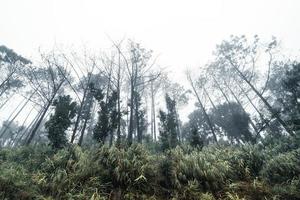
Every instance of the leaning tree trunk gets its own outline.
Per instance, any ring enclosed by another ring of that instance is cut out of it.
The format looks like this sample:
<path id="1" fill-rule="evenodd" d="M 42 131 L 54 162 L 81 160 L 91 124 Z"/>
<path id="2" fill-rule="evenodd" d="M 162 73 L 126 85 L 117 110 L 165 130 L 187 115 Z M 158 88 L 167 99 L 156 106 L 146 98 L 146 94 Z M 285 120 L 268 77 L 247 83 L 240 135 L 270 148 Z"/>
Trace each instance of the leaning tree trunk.
<path id="1" fill-rule="evenodd" d="M 35 93 L 37 91 L 34 91 L 24 104 L 21 108 L 10 121 L 2 132 L 0 136 L 0 138 L 2 138 L 10 126 L 22 111 L 26 106 L 32 97 Z"/>
<path id="2" fill-rule="evenodd" d="M 30 111 L 29 111 L 22 124 L 21 127 L 25 127 L 25 124 L 31 114 L 31 112 L 36 108 L 33 106 Z M 9 146 L 14 146 L 14 144 L 19 135 L 22 131 L 21 131 L 19 132 L 18 133 L 13 139 L 12 137 L 11 144 L 10 142 Z"/>
<path id="3" fill-rule="evenodd" d="M 224 80 L 225 85 L 229 90 L 230 92 L 233 96 L 236 101 L 241 107 L 246 114 L 246 111 L 243 106 L 242 104 L 233 91 L 225 81 Z M 258 135 L 259 135 L 258 129 L 257 128 L 252 120 L 250 118 L 249 122 L 252 127 L 254 130 L 257 136 Z"/>
<path id="4" fill-rule="evenodd" d="M 87 91 L 87 87 L 86 89 L 85 87 L 84 92 L 81 102 L 78 112 L 74 127 L 71 138 L 70 142 L 73 143 L 75 139 L 77 130 L 80 122 L 82 112 L 83 106 L 85 102 Z"/>
<path id="5" fill-rule="evenodd" d="M 201 100 L 197 92 L 193 82 L 189 74 L 188 73 L 188 78 L 191 84 L 193 90 L 199 103 L 202 110 L 207 123 L 213 135 L 213 137 L 217 145 L 218 145 L 218 142 L 217 137 L 215 132 L 214 127 L 205 109 L 204 105 L 203 105 Z"/>
<path id="6" fill-rule="evenodd" d="M 281 118 L 279 115 L 268 102 L 261 94 L 252 84 L 238 68 L 239 67 L 235 66 L 233 62 L 229 59 L 230 63 L 233 67 L 238 73 L 241 78 L 246 82 L 255 93 L 262 101 L 265 105 L 269 111 L 277 120 L 291 136 L 292 136 L 296 135 L 294 133 L 288 126 Z"/>
<path id="7" fill-rule="evenodd" d="M 29 136 L 27 142 L 26 140 L 25 145 L 29 145 L 33 139 L 43 120 L 53 101 L 57 93 L 62 85 L 64 81 L 64 79 L 58 86 L 52 95 L 51 99 L 48 102 L 41 116 L 37 122 L 35 126 L 31 132 Z"/>
<path id="8" fill-rule="evenodd" d="M 24 139 L 23 138 L 26 134 L 27 132 L 28 134 L 28 130 L 30 130 L 37 122 L 41 115 L 43 111 L 42 108 L 35 117 L 23 132 L 21 136 L 19 137 L 14 145 L 15 146 L 19 144 L 25 143 L 24 142 L 20 142 Z M 29 135 L 27 135 L 24 140 L 25 141 L 26 142 L 29 137 Z"/>
<path id="9" fill-rule="evenodd" d="M 221 92 L 225 99 L 226 99 L 227 103 L 230 103 L 229 99 L 221 87 L 219 83 L 214 76 L 212 76 L 214 80 L 214 81 L 218 88 Z M 231 89 L 227 84 L 225 84 L 226 86 L 230 91 L 234 98 L 236 102 L 240 105 L 244 112 L 246 112 L 241 103 L 234 93 Z M 251 119 L 250 120 L 250 124 L 255 131 L 256 133 L 256 135 L 260 133 L 259 132 L 257 128 Z"/>

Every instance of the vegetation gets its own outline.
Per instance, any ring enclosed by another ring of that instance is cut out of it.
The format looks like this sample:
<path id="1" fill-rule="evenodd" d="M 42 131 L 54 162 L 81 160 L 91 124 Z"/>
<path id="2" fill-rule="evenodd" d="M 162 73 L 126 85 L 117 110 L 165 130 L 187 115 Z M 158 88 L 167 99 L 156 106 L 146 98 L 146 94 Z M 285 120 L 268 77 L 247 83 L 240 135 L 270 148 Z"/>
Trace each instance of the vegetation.
<path id="1" fill-rule="evenodd" d="M 29 147 L 23 147 L 16 149 L 2 149 L 0 153 L 1 157 L 0 173 L 1 199 L 29 199 L 33 198 L 46 199 L 171 199 L 299 199 L 300 167 L 300 153 L 298 149 L 274 155 L 269 146 L 264 147 L 260 145 L 248 145 L 241 147 L 224 146 L 218 147 L 211 145 L 200 150 L 187 145 L 163 152 L 153 153 L 143 145 L 133 145 L 128 148 L 118 148 L 114 146 L 110 147 L 106 145 L 89 149 L 83 149 L 76 145 L 55 152 L 45 146 Z"/>
<path id="2" fill-rule="evenodd" d="M 265 43 L 256 36 L 249 40 L 244 36 L 233 36 L 218 45 L 211 62 L 197 70 L 186 72 L 189 88 L 173 80 L 170 75 L 156 65 L 153 52 L 132 41 L 128 41 L 127 45 L 113 42 L 112 52 L 99 56 L 54 50 L 48 53 L 42 53 L 40 62 L 31 62 L 5 46 L 0 46 L 0 112 L 5 119 L 0 130 L 0 199 L 90 199 L 94 200 L 149 199 L 233 200 L 244 199 L 300 199 L 300 71 L 300 65 L 298 61 L 283 60 L 281 56 L 276 57 L 279 51 L 276 37 Z M 194 107 L 187 120 L 182 120 L 181 116 L 194 102 Z M 15 108 L 11 108 L 9 102 L 17 102 L 20 98 L 20 104 Z M 265 71 L 257 70 L 258 65 L 265 65 Z"/>

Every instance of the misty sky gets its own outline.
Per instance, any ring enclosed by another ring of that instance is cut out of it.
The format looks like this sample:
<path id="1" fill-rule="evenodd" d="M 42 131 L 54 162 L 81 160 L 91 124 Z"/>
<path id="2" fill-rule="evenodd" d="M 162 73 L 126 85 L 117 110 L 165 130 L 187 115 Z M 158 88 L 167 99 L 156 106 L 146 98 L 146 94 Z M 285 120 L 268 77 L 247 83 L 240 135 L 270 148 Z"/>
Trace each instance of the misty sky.
<path id="1" fill-rule="evenodd" d="M 187 67 L 194 67 L 206 64 L 216 44 L 227 38 L 232 34 L 237 35 L 243 34 L 250 36 L 257 34 L 261 37 L 268 39 L 273 35 L 282 41 L 282 46 L 288 53 L 292 50 L 294 55 L 299 52 L 300 46 L 299 36 L 300 32 L 300 1 L 294 0 L 216 0 L 198 1 L 186 0 L 153 0 L 149 1 L 141 0 L 47 0 L 0 0 L 0 43 L 29 58 L 36 55 L 38 47 L 51 48 L 56 44 L 67 46 L 84 46 L 97 50 L 105 50 L 111 46 L 109 37 L 116 41 L 125 37 L 140 42 L 146 47 L 153 50 L 159 57 L 158 63 L 164 67 L 168 67 L 175 72 L 179 72 Z"/>

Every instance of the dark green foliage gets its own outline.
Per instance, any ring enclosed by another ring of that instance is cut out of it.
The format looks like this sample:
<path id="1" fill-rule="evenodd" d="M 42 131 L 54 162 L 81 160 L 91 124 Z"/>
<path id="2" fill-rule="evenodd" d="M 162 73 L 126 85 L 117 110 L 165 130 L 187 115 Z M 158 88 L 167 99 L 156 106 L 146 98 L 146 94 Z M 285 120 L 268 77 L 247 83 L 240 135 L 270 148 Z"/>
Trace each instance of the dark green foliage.
<path id="1" fill-rule="evenodd" d="M 281 153 L 275 157 L 273 158 L 265 165 L 263 171 L 262 169 L 262 174 L 266 179 L 269 183 L 275 184 L 279 184 L 294 180 L 295 179 L 299 179 L 300 177 L 300 149 L 299 149 L 285 153 Z"/>
<path id="2" fill-rule="evenodd" d="M 166 113 L 162 111 L 159 112 L 160 124 L 160 133 L 161 147 L 163 151 L 167 149 L 174 148 L 178 145 L 178 141 L 177 128 L 178 124 L 176 118 L 177 113 L 176 112 L 176 104 L 175 100 L 172 100 L 167 94 L 166 97 L 166 101 L 167 113 Z"/>
<path id="3" fill-rule="evenodd" d="M 250 118 L 248 113 L 246 113 L 240 105 L 236 103 L 230 102 L 232 103 L 225 103 L 217 106 L 212 112 L 213 117 L 213 121 L 225 131 L 228 138 L 232 141 L 236 140 L 238 142 L 242 141 L 243 142 L 254 142 L 254 139 L 249 130 L 249 124 Z"/>
<path id="4" fill-rule="evenodd" d="M 209 127 L 206 122 L 203 112 L 202 113 L 201 109 L 197 108 L 197 109 L 190 113 L 188 117 L 188 122 L 185 123 L 182 128 L 182 135 L 184 139 L 190 140 L 190 133 L 195 129 L 197 129 L 197 131 L 202 141 L 206 144 L 207 144 L 213 141 L 212 135 L 210 133 Z"/>
<path id="5" fill-rule="evenodd" d="M 229 160 L 228 160 L 235 170 L 236 168 L 236 174 L 235 172 L 236 179 L 241 180 L 250 180 L 256 178 L 254 177 L 258 177 L 261 170 L 264 164 L 266 157 L 264 153 L 262 148 L 257 145 L 251 145 L 247 146 L 244 146 L 236 150 L 234 154 L 230 155 L 229 156 Z"/>
<path id="6" fill-rule="evenodd" d="M 184 199 L 257 199 L 299 199 L 300 168 L 299 149 L 282 153 L 274 157 L 273 152 L 266 148 L 264 149 L 256 145 L 248 145 L 244 147 L 223 147 L 207 146 L 200 150 L 196 148 L 179 147 L 160 153 L 151 154 L 144 145 L 133 145 L 127 149 L 104 145 L 99 148 L 84 150 L 77 146 L 72 146 L 56 151 L 51 150 L 48 146 L 26 147 L 14 149 L 0 149 L 0 198 L 17 199 L 108 199 Z"/>
<path id="7" fill-rule="evenodd" d="M 58 99 L 54 100 L 53 105 L 54 107 L 55 105 L 55 111 L 53 115 L 51 115 L 49 121 L 46 122 L 45 127 L 46 128 L 48 133 L 48 137 L 50 141 L 51 146 L 55 149 L 60 149 L 67 145 L 67 141 L 66 134 L 65 132 L 71 124 L 71 121 L 74 117 L 76 113 L 76 102 L 72 102 L 72 98 L 68 95 L 66 96 L 59 96 Z"/>
<path id="8" fill-rule="evenodd" d="M 3 45 L 1 45 L 0 48 L 0 54 L 1 52 L 3 56 L 0 56 L 0 61 L 7 62 L 5 63 L 15 64 L 16 62 L 20 62 L 24 64 L 28 64 L 32 62 L 27 59 L 21 56 L 16 53 L 11 49 L 10 49 Z"/>
<path id="9" fill-rule="evenodd" d="M 115 91 L 108 95 L 104 101 L 105 96 L 102 89 L 96 89 L 92 83 L 90 87 L 92 93 L 94 97 L 97 101 L 100 107 L 98 113 L 98 120 L 93 132 L 94 133 L 93 138 L 97 141 L 103 144 L 110 134 L 112 139 L 114 132 L 117 127 L 117 115 L 118 117 L 117 108 L 117 92 Z"/>
<path id="10" fill-rule="evenodd" d="M 282 110 L 282 114 L 286 116 L 287 116 L 288 120 L 287 119 L 288 124 L 292 127 L 292 129 L 296 131 L 300 130 L 300 105 L 299 101 L 300 91 L 300 63 L 296 63 L 298 64 L 293 64 L 289 66 L 285 66 L 286 70 L 284 75 L 282 77 L 279 84 L 283 87 L 278 87 L 282 89 L 284 94 L 280 96 L 277 100 L 281 104 Z"/>
<path id="11" fill-rule="evenodd" d="M 166 113 L 160 110 L 159 112 L 160 126 L 160 131 L 159 129 L 160 135 L 160 139 L 161 147 L 162 151 L 164 151 L 170 148 L 169 139 L 169 134 L 167 130 L 167 117 Z"/>
<path id="12" fill-rule="evenodd" d="M 143 134 L 145 131 L 147 127 L 147 120 L 145 119 L 146 109 L 145 111 L 142 107 L 142 99 L 139 93 L 135 92 L 134 94 L 135 102 L 134 100 L 135 108 L 134 110 L 135 114 L 135 119 L 134 121 L 136 125 L 134 128 L 136 128 L 137 135 L 137 139 L 138 143 L 141 143 L 143 138 Z"/>
<path id="13" fill-rule="evenodd" d="M 201 139 L 199 134 L 197 128 L 193 128 L 190 133 L 189 140 L 189 142 L 192 147 L 199 148 L 201 149 L 203 146 L 204 145 L 202 140 Z"/>

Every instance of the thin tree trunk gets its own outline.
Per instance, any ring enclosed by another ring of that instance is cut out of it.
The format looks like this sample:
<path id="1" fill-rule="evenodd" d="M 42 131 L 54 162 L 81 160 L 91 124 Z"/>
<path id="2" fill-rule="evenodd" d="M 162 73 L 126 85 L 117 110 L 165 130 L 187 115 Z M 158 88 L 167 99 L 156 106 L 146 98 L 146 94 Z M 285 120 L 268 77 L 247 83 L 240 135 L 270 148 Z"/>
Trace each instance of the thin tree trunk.
<path id="1" fill-rule="evenodd" d="M 84 92 L 80 106 L 78 112 L 74 127 L 73 131 L 72 132 L 70 143 L 73 143 L 75 139 L 77 130 L 79 125 L 80 120 L 82 112 L 83 106 L 85 102 L 87 91 L 88 90 L 87 87 L 84 90 Z"/>
<path id="2" fill-rule="evenodd" d="M 230 63 L 233 67 L 238 73 L 241 78 L 248 84 L 255 93 L 262 101 L 266 106 L 269 111 L 277 120 L 291 136 L 292 136 L 296 135 L 294 133 L 288 126 L 281 118 L 279 115 L 268 102 L 261 94 L 251 83 L 252 82 L 248 81 L 244 74 L 239 70 L 237 66 L 235 66 L 233 62 L 229 59 Z"/>
<path id="3" fill-rule="evenodd" d="M 243 106 L 242 104 L 237 97 L 233 91 L 226 82 L 225 80 L 224 82 L 225 86 L 229 89 L 230 92 L 233 96 L 236 101 L 241 107 L 246 114 L 246 111 Z M 249 122 L 252 127 L 257 135 L 258 134 L 259 134 L 258 130 L 253 121 L 250 119 Z"/>
<path id="4" fill-rule="evenodd" d="M 265 120 L 265 117 L 264 116 L 258 109 L 254 104 L 251 99 L 242 87 L 238 84 L 239 87 L 246 97 L 252 106 L 256 111 L 259 115 L 263 123 L 264 123 L 266 124 L 261 127 L 260 128 L 257 132 L 256 137 L 255 135 L 255 139 L 256 141 L 259 136 L 260 136 L 260 132 L 267 126 L 269 126 L 269 120 Z"/>
<path id="5" fill-rule="evenodd" d="M 11 73 L 10 73 L 6 79 L 0 84 L 0 90 L 4 85 L 12 76 L 16 71 L 16 69 Z"/>
<path id="6" fill-rule="evenodd" d="M 214 76 L 213 74 L 212 77 L 214 80 L 214 81 L 216 84 L 218 88 L 224 97 L 227 103 L 230 103 L 230 100 L 229 99 L 223 90 L 218 82 Z"/>
<path id="7" fill-rule="evenodd" d="M 57 93 L 62 85 L 64 81 L 63 79 L 54 92 L 51 98 L 48 102 L 41 116 L 37 122 L 35 126 L 31 132 L 28 139 L 25 143 L 25 145 L 29 145 L 34 137 L 36 133 L 39 128 L 39 127 L 43 120 L 53 101 Z"/>
<path id="8" fill-rule="evenodd" d="M 140 122 L 139 113 L 139 109 L 138 94 L 135 94 L 135 113 L 136 123 L 137 137 L 137 141 L 138 143 L 142 143 L 142 134 L 140 128 Z"/>
<path id="9" fill-rule="evenodd" d="M 83 141 L 83 139 L 86 127 L 87 127 L 88 120 L 91 119 L 91 110 L 93 106 L 93 98 L 91 94 L 89 94 L 91 93 L 87 94 L 87 98 L 86 102 L 87 106 L 84 106 L 88 108 L 85 109 L 84 122 L 83 127 L 82 127 L 80 136 L 78 144 L 80 147 Z"/>
<path id="10" fill-rule="evenodd" d="M 204 92 L 208 98 L 214 109 L 216 109 L 216 107 L 211 98 L 209 94 L 205 88 L 204 86 L 203 88 Z"/>
<path id="11" fill-rule="evenodd" d="M 130 106 L 130 114 L 129 123 L 128 138 L 128 145 L 130 146 L 132 144 L 133 136 L 133 112 L 134 108 L 133 110 L 134 102 L 134 92 L 133 79 L 131 82 L 131 91 Z"/>
<path id="12" fill-rule="evenodd" d="M 29 136 L 27 142 L 26 140 L 25 145 L 29 145 L 34 137 L 42 122 L 46 114 L 52 103 L 52 101 L 50 102 L 48 102 L 41 115 L 39 119 L 31 132 Z"/>
<path id="13" fill-rule="evenodd" d="M 178 138 L 178 140 L 180 143 L 182 139 L 181 130 L 180 123 L 178 115 L 178 112 L 176 106 L 175 107 L 175 118 L 177 126 L 176 127 L 177 134 Z"/>
<path id="14" fill-rule="evenodd" d="M 0 111 L 2 109 L 5 104 L 6 106 L 7 101 L 8 103 L 9 101 L 15 94 L 12 94 L 11 96 L 6 99 L 4 103 L 0 105 Z"/>
<path id="15" fill-rule="evenodd" d="M 154 140 L 155 142 L 157 137 L 156 132 L 156 119 L 155 106 L 155 102 L 153 98 L 153 122 L 154 136 Z"/>
<path id="16" fill-rule="evenodd" d="M 193 90 L 199 103 L 202 110 L 207 123 L 209 127 L 210 128 L 213 135 L 213 137 L 217 145 L 218 145 L 218 142 L 217 137 L 214 130 L 214 127 L 207 113 L 197 92 L 192 79 L 191 80 L 190 74 L 188 74 L 188 78 L 192 87 Z"/>
<path id="17" fill-rule="evenodd" d="M 151 92 L 150 90 L 151 94 L 151 120 L 150 118 L 151 122 L 150 124 L 151 126 L 151 137 L 153 141 L 154 139 L 154 132 L 153 127 L 154 129 L 153 122 L 153 83 L 151 80 Z"/>
<path id="18" fill-rule="evenodd" d="M 21 127 L 24 127 L 27 120 L 31 114 L 31 113 L 34 109 L 35 108 L 34 105 L 30 111 L 29 111 L 22 124 Z M 21 132 L 19 132 L 12 140 L 12 144 L 9 146 L 14 146 L 15 142 L 15 141 L 18 137 Z"/>
<path id="19" fill-rule="evenodd" d="M 23 132 L 22 134 L 14 145 L 15 146 L 19 144 L 29 129 L 32 128 L 37 121 L 41 115 L 43 110 L 40 110 L 33 120 L 31 122 Z M 29 134 L 25 139 L 26 142 L 27 140 L 29 136 Z"/>
<path id="20" fill-rule="evenodd" d="M 0 136 L 0 138 L 2 138 L 10 126 L 14 121 L 17 117 L 22 111 L 26 106 L 32 97 L 35 93 L 35 91 L 34 91 L 27 100 L 21 108 L 10 121 L 2 132 Z"/>
<path id="21" fill-rule="evenodd" d="M 84 135 L 88 120 L 88 118 L 85 118 L 82 130 L 81 131 L 80 137 L 78 143 L 79 146 L 83 145 L 82 144 Z"/>
<path id="22" fill-rule="evenodd" d="M 118 61 L 118 67 L 117 84 L 117 97 L 118 95 L 117 104 L 118 114 L 117 121 L 118 119 L 117 130 L 117 146 L 119 146 L 121 142 L 121 107 L 120 103 L 121 93 L 120 89 L 121 85 L 120 86 L 121 71 L 120 54 L 119 52 Z"/>

